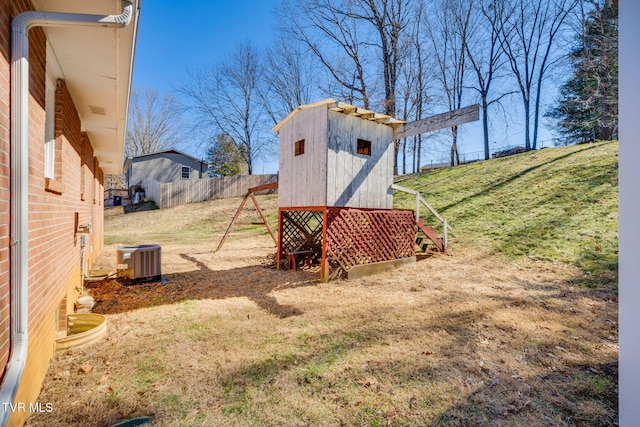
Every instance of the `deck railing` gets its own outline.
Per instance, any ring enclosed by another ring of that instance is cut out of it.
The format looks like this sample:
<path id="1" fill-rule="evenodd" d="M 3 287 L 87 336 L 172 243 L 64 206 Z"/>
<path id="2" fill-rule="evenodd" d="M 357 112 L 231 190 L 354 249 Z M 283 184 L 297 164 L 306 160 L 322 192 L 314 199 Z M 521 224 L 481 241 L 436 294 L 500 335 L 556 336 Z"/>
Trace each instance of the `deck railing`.
<path id="1" fill-rule="evenodd" d="M 448 245 L 448 231 L 451 231 L 452 229 L 446 220 L 426 201 L 418 191 L 407 188 L 395 184 L 391 184 L 391 189 L 414 195 L 416 200 L 415 203 L 415 218 L 416 224 L 420 217 L 420 204 L 424 205 L 443 225 L 443 243 L 445 251 Z"/>

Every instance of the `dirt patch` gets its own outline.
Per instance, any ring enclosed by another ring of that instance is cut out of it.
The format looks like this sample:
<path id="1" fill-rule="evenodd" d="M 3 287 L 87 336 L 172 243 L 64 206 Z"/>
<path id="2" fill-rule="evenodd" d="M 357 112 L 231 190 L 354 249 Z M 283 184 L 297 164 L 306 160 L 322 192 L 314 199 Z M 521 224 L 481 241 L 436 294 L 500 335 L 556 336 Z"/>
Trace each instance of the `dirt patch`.
<path id="1" fill-rule="evenodd" d="M 185 254 L 180 254 L 181 258 L 189 261 L 200 268 L 192 271 L 167 275 L 167 282 L 160 281 L 133 283 L 126 283 L 117 279 L 88 283 L 86 287 L 96 303 L 93 312 L 104 314 L 113 314 L 190 300 L 210 299 L 247 298 L 268 312 L 282 318 L 303 313 L 299 309 L 278 303 L 277 299 L 270 295 L 274 291 L 315 284 L 317 275 L 310 271 L 288 272 L 284 277 L 283 272 L 275 270 L 275 261 L 273 257 L 265 257 L 260 264 L 252 266 L 240 266 L 226 270 L 213 271 L 200 258 Z"/>

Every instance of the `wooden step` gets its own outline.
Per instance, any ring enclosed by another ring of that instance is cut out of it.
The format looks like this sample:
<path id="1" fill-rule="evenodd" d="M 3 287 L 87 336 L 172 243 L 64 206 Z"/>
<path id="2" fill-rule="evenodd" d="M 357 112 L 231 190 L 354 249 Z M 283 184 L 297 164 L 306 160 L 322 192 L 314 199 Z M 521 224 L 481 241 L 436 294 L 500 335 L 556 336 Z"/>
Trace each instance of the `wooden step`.
<path id="1" fill-rule="evenodd" d="M 425 241 L 428 240 L 426 237 L 421 236 L 417 236 L 416 241 L 416 246 L 418 246 L 422 252 L 426 252 L 430 243 L 431 242 Z"/>
<path id="2" fill-rule="evenodd" d="M 437 234 L 437 233 L 432 230 L 428 224 L 425 224 L 423 219 L 419 218 L 418 222 L 416 224 L 418 230 L 425 234 L 426 238 L 427 238 L 433 242 L 440 252 L 444 252 L 444 245 L 443 241 Z"/>

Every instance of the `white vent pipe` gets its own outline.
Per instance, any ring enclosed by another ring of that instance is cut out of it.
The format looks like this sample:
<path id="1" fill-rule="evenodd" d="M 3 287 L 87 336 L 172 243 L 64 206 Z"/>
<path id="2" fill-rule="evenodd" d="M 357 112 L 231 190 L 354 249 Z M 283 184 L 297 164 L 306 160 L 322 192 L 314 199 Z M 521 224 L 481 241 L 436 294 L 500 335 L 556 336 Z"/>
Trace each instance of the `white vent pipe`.
<path id="1" fill-rule="evenodd" d="M 10 203 L 11 239 L 10 320 L 11 324 L 10 339 L 10 355 L 0 389 L 0 404 L 4 410 L 0 412 L 0 424 L 6 427 L 10 414 L 10 407 L 9 403 L 13 403 L 19 386 L 26 362 L 28 349 L 28 280 L 29 276 L 28 259 L 28 203 L 29 155 L 28 151 L 29 115 L 28 103 L 29 95 L 28 33 L 31 28 L 38 27 L 98 26 L 111 27 L 124 27 L 130 24 L 134 12 L 132 3 L 124 0 L 122 13 L 118 15 L 99 15 L 30 11 L 21 13 L 12 19 L 11 74 L 11 166 Z"/>

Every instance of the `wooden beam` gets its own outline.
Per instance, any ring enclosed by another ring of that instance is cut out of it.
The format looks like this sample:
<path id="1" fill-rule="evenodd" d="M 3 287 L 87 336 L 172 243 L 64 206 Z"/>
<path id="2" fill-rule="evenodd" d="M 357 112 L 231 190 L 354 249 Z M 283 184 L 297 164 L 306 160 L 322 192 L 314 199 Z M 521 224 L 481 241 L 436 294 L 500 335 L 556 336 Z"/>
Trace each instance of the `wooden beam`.
<path id="1" fill-rule="evenodd" d="M 397 259 L 354 266 L 346 271 L 348 280 L 356 279 L 372 275 L 391 270 L 410 264 L 416 263 L 416 258 L 414 255 L 413 257 Z"/>
<path id="2" fill-rule="evenodd" d="M 282 252 L 283 220 L 283 212 L 280 208 L 278 211 L 278 235 L 277 252 L 276 257 L 277 265 L 276 269 L 280 270 L 281 266 L 282 258 Z"/>
<path id="3" fill-rule="evenodd" d="M 252 200 L 254 204 L 256 209 L 260 216 L 262 220 L 262 223 L 256 223 L 265 225 L 275 244 L 277 245 L 277 240 L 273 233 L 271 228 L 265 216 L 260 208 L 258 203 L 253 194 L 251 191 L 248 193 Z M 274 188 L 277 188 L 277 182 L 276 185 Z M 253 187 L 256 188 L 258 187 Z"/>
<path id="4" fill-rule="evenodd" d="M 249 188 L 247 194 L 247 195 L 260 191 L 265 190 L 278 188 L 278 182 L 273 182 L 275 183 L 271 183 L 258 186 Z"/>
<path id="5" fill-rule="evenodd" d="M 278 188 L 278 183 L 276 182 L 249 188 L 239 207 L 224 234 L 218 246 L 214 252 L 219 251 L 223 245 L 234 224 L 235 224 L 248 199 L 251 198 L 263 222 L 253 222 L 251 223 L 257 225 L 261 224 L 265 226 L 277 246 L 278 242 L 273 233 L 272 230 L 259 206 L 259 205 L 253 194 L 255 192 L 269 189 Z"/>
<path id="6" fill-rule="evenodd" d="M 239 207 L 231 221 L 222 238 L 218 246 L 214 252 L 216 252 L 221 249 L 224 243 L 234 224 L 240 215 L 240 214 L 246 203 L 246 202 L 250 196 L 251 193 L 247 193 L 247 194 L 243 199 Z"/>
<path id="7" fill-rule="evenodd" d="M 397 128 L 394 132 L 394 139 L 400 139 L 442 129 L 459 125 L 479 120 L 479 105 L 476 104 L 452 111 L 432 116 L 416 121 L 407 123 L 403 126 Z"/>

